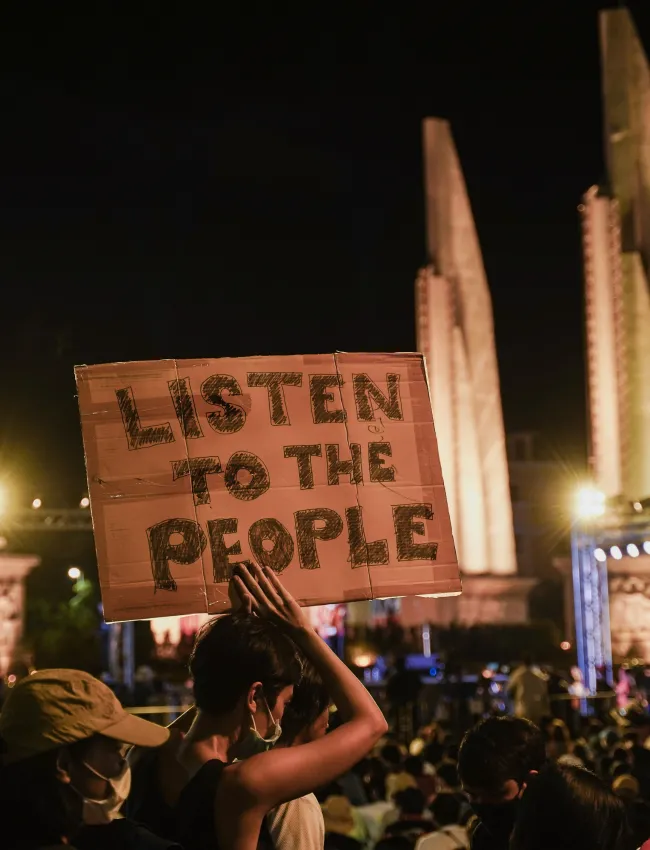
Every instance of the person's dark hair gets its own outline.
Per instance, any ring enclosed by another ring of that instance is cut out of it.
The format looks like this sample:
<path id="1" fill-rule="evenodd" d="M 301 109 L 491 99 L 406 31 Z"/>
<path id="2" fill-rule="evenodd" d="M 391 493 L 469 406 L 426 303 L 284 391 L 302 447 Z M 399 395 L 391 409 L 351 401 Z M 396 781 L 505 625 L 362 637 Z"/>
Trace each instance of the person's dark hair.
<path id="1" fill-rule="evenodd" d="M 422 752 L 422 756 L 429 764 L 434 765 L 441 761 L 445 753 L 445 749 L 442 743 L 434 741 L 426 745 Z"/>
<path id="2" fill-rule="evenodd" d="M 622 747 L 616 747 L 611 755 L 616 762 L 629 763 L 629 752 L 626 748 Z M 577 746 L 574 751 L 577 752 Z"/>
<path id="3" fill-rule="evenodd" d="M 59 845 L 62 837 L 71 837 L 82 824 L 82 798 L 67 785 L 57 780 L 57 765 L 61 750 L 55 749 L 0 768 L 0 821 L 4 840 L 10 842 L 16 838 L 24 842 L 35 841 L 43 844 Z"/>
<path id="4" fill-rule="evenodd" d="M 423 776 L 424 764 L 423 759 L 418 756 L 408 756 L 404 762 L 404 770 L 415 778 Z"/>
<path id="5" fill-rule="evenodd" d="M 286 705 L 282 721 L 282 736 L 279 743 L 289 747 L 300 733 L 313 724 L 328 707 L 330 703 L 329 693 L 325 687 L 320 676 L 310 663 L 304 662 L 302 678 L 299 683 L 295 686 L 291 702 Z"/>
<path id="6" fill-rule="evenodd" d="M 482 720 L 465 735 L 459 751 L 458 770 L 461 781 L 465 786 L 499 793 L 508 780 L 514 780 L 521 786 L 526 780 L 531 771 L 539 771 L 546 761 L 544 741 L 542 734 L 538 727 L 529 720 L 510 717 L 494 717 Z"/>
<path id="7" fill-rule="evenodd" d="M 238 614 L 216 617 L 199 632 L 190 660 L 190 670 L 194 683 L 194 697 L 198 708 L 217 715 L 231 711 L 253 682 L 262 682 L 265 699 L 272 710 L 281 690 L 300 681 L 303 662 L 293 641 L 273 623 L 249 614 Z"/>
<path id="8" fill-rule="evenodd" d="M 386 800 L 386 788 L 387 770 L 385 765 L 379 758 L 373 757 L 368 760 L 367 768 L 363 778 L 363 783 L 368 797 L 371 802 L 382 801 Z"/>
<path id="9" fill-rule="evenodd" d="M 380 754 L 382 759 L 392 768 L 398 768 L 402 763 L 402 753 L 399 746 L 395 744 L 386 744 L 381 750 Z"/>
<path id="10" fill-rule="evenodd" d="M 511 841 L 511 850 L 608 850 L 629 850 L 632 837 L 628 828 L 625 804 L 596 775 L 582 768 L 558 764 L 549 764 L 537 775 L 532 776 L 519 804 L 517 819 Z"/>
<path id="11" fill-rule="evenodd" d="M 436 776 L 446 784 L 451 789 L 456 789 L 459 785 L 459 781 L 457 765 L 450 762 L 443 762 L 436 766 Z"/>
<path id="12" fill-rule="evenodd" d="M 416 788 L 407 788 L 396 793 L 393 797 L 394 802 L 402 813 L 408 815 L 421 815 L 425 807 L 425 798 L 422 792 Z"/>
<path id="13" fill-rule="evenodd" d="M 610 776 L 612 780 L 619 776 L 626 775 L 630 774 L 630 765 L 622 762 L 614 762 L 610 769 Z"/>
<path id="14" fill-rule="evenodd" d="M 450 761 L 457 762 L 459 753 L 459 747 L 457 743 L 453 743 L 445 746 L 444 758 Z"/>
<path id="15" fill-rule="evenodd" d="M 461 802 L 458 796 L 452 793 L 444 792 L 438 794 L 429 807 L 429 809 L 436 824 L 440 828 L 445 826 L 459 823 L 461 815 Z"/>

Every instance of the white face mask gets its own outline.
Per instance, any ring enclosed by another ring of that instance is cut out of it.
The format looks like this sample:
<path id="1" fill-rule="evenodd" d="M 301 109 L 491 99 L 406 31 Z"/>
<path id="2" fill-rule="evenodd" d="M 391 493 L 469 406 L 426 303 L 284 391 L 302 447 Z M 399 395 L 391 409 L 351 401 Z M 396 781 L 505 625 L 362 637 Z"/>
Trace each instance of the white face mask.
<path id="1" fill-rule="evenodd" d="M 240 745 L 238 754 L 240 758 L 244 759 L 269 750 L 276 744 L 282 734 L 282 730 L 280 722 L 275 719 L 268 706 L 266 699 L 264 697 L 264 706 L 271 722 L 267 733 L 268 737 L 265 738 L 261 736 L 256 727 L 254 715 L 251 714 L 251 726 L 249 729 L 249 733 Z"/>
<path id="2" fill-rule="evenodd" d="M 120 809 L 128 797 L 131 787 L 131 768 L 125 760 L 122 770 L 116 777 L 110 778 L 104 776 L 84 761 L 84 766 L 94 774 L 108 783 L 111 789 L 107 798 L 103 800 L 95 800 L 82 796 L 83 802 L 83 822 L 88 825 L 103 825 L 121 817 Z"/>

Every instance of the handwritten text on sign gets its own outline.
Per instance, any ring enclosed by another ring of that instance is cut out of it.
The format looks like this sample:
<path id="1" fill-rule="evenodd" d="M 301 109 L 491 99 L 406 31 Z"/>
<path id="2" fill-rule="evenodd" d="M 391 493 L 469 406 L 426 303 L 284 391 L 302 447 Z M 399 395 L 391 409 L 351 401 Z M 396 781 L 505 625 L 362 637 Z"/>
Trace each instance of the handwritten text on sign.
<path id="1" fill-rule="evenodd" d="M 304 605 L 413 593 L 457 593 L 460 585 L 421 355 L 339 355 L 125 363 L 76 369 L 105 615 L 109 619 L 128 619 L 204 611 L 219 613 L 228 608 L 227 584 L 234 564 L 248 558 L 283 574 L 288 586 Z"/>

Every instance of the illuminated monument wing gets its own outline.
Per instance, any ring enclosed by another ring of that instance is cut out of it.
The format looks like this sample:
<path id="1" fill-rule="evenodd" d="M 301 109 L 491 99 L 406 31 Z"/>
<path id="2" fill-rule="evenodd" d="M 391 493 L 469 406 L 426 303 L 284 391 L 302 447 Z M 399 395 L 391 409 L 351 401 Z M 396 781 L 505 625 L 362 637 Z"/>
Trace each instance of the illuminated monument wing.
<path id="1" fill-rule="evenodd" d="M 606 157 L 609 186 L 588 190 L 582 206 L 587 318 L 587 340 L 592 467 L 598 486 L 609 496 L 622 496 L 631 502 L 650 497 L 650 293 L 647 276 L 650 262 L 650 74 L 647 60 L 629 13 L 621 9 L 600 13 Z"/>
<path id="2" fill-rule="evenodd" d="M 587 192 L 581 205 L 585 277 L 589 418 L 590 422 L 590 461 L 595 484 L 609 499 L 607 513 L 588 529 L 587 537 L 575 537 L 573 567 L 578 648 L 583 645 L 581 667 L 594 678 L 599 646 L 607 646 L 610 639 L 615 661 L 635 655 L 650 660 L 650 295 L 648 280 L 650 260 L 650 75 L 648 61 L 628 10 L 620 9 L 600 13 L 603 110 L 607 181 Z M 589 580 L 601 570 L 601 591 L 589 590 Z M 588 618 L 594 616 L 604 627 L 589 629 Z"/>
<path id="3" fill-rule="evenodd" d="M 421 271 L 417 284 L 418 348 L 426 355 L 432 391 L 434 415 L 457 548 L 464 574 L 516 574 L 515 546 L 491 300 L 468 196 L 448 122 L 429 118 L 424 123 L 424 139 L 428 242 L 431 265 Z"/>
<path id="4" fill-rule="evenodd" d="M 522 621 L 528 616 L 524 595 L 533 583 L 516 577 L 517 567 L 505 439 L 494 335 L 491 299 L 474 222 L 461 168 L 448 122 L 430 117 L 423 125 L 429 266 L 421 270 L 416 283 L 416 302 L 418 347 L 426 356 L 438 443 L 457 550 L 464 579 L 464 591 L 461 599 L 435 603 L 456 609 L 450 616 L 466 622 Z"/>

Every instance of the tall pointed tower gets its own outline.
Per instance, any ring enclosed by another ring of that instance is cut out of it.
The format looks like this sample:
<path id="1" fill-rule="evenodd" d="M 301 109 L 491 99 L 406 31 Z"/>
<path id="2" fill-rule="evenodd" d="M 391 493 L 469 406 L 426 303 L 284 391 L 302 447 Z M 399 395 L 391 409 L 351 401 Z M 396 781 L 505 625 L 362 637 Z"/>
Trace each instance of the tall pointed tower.
<path id="1" fill-rule="evenodd" d="M 456 619 L 462 622 L 521 622 L 527 618 L 527 594 L 533 582 L 518 578 L 513 520 L 491 302 L 481 252 L 461 168 L 448 122 L 430 117 L 423 122 L 423 136 L 429 265 L 420 271 L 416 284 L 417 348 L 426 355 L 437 436 L 455 540 L 463 578 L 463 596 L 456 600 L 429 602 L 444 619 Z M 403 609 L 424 604 L 403 599 Z"/>

